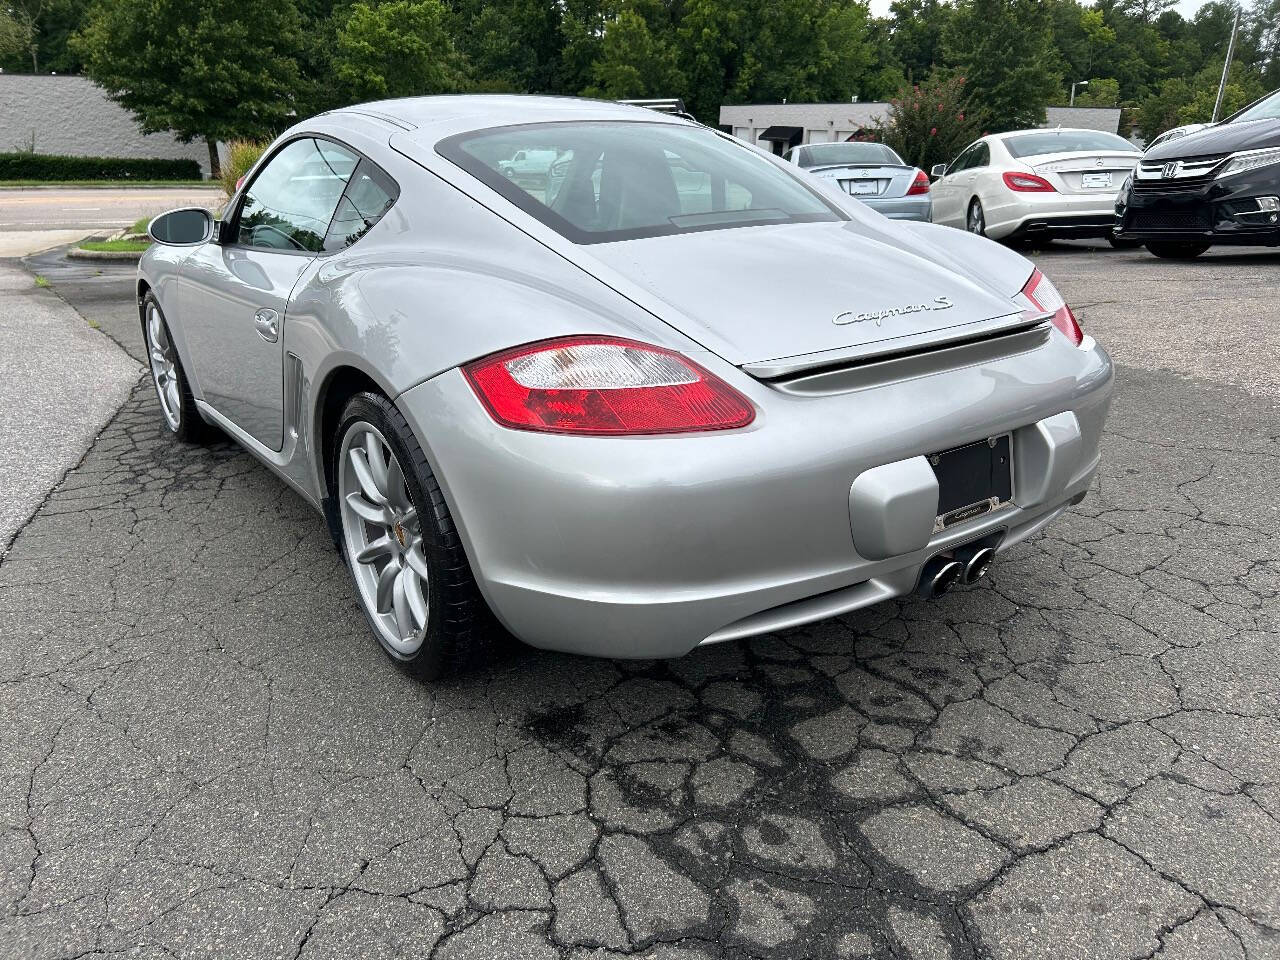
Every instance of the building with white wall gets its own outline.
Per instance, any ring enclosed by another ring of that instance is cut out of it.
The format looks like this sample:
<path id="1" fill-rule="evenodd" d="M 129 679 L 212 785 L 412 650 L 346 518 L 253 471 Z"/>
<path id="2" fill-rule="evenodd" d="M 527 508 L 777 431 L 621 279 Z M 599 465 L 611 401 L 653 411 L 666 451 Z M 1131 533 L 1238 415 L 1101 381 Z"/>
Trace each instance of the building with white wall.
<path id="1" fill-rule="evenodd" d="M 885 102 L 848 103 L 760 104 L 721 106 L 720 126 L 742 140 L 781 153 L 793 145 L 847 140 L 861 129 L 868 128 L 887 116 L 890 105 Z M 1119 130 L 1120 108 L 1070 107 L 1051 106 L 1046 109 L 1047 119 L 1043 126 L 1049 128 L 1060 126 L 1094 129 L 1115 133 Z"/>
<path id="2" fill-rule="evenodd" d="M 0 73 L 0 153 L 34 149 L 38 154 L 59 155 L 179 159 L 194 159 L 199 163 L 204 177 L 209 175 L 208 148 L 202 140 L 184 144 L 168 133 L 142 134 L 132 114 L 108 98 L 102 89 L 85 77 Z"/>

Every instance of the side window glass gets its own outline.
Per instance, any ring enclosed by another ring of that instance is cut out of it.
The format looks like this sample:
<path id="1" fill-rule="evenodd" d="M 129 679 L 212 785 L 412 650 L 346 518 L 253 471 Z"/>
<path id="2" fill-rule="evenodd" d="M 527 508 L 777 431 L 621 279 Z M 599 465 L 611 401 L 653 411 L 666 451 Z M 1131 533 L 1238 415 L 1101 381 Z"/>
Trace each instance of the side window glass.
<path id="1" fill-rule="evenodd" d="M 988 144 L 984 143 L 977 147 L 969 167 L 974 168 L 988 166 L 990 163 L 990 149 Z"/>
<path id="2" fill-rule="evenodd" d="M 376 224 L 397 199 L 398 191 L 394 183 L 368 161 L 364 161 L 357 168 L 339 202 L 324 242 L 324 251 L 330 252 L 342 249 L 354 243 Z"/>
<path id="3" fill-rule="evenodd" d="M 948 171 L 949 174 L 963 171 L 969 167 L 973 158 L 974 150 L 972 147 L 962 152 L 952 164 Z"/>
<path id="4" fill-rule="evenodd" d="M 237 231 L 237 243 L 252 247 L 318 253 L 323 248 L 326 230 L 359 159 L 351 152 L 328 141 L 305 138 L 290 143 L 277 153 L 249 186 L 239 212 Z"/>

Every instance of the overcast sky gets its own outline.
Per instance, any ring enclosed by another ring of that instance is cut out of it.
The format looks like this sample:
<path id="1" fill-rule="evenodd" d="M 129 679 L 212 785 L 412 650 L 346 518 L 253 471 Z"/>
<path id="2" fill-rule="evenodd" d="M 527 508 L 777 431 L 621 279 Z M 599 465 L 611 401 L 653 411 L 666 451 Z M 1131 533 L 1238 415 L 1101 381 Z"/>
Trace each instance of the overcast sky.
<path id="1" fill-rule="evenodd" d="M 1175 7 L 1185 18 L 1191 18 L 1206 0 L 1179 0 Z M 885 16 L 888 12 L 890 0 L 870 0 L 871 11 L 878 16 Z"/>

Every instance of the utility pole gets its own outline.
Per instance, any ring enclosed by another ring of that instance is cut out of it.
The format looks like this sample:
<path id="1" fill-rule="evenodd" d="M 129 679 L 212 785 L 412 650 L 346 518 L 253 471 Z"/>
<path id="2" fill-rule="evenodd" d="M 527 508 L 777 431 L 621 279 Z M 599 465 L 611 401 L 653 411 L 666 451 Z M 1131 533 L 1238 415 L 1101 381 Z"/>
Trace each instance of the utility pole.
<path id="1" fill-rule="evenodd" d="M 1216 123 L 1218 120 L 1233 53 L 1240 16 L 1240 9 L 1237 5 L 1234 19 L 1219 87 L 1210 123 Z"/>

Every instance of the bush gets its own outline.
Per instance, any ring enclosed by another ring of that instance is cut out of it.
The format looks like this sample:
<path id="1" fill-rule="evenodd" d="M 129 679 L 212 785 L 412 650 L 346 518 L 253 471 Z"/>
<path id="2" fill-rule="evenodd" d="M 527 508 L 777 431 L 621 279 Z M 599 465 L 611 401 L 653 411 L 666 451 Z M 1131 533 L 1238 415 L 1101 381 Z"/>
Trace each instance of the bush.
<path id="1" fill-rule="evenodd" d="M 221 168 L 220 180 L 225 192 L 229 198 L 235 191 L 238 181 L 249 171 L 269 145 L 266 141 L 235 140 L 229 143 L 227 157 Z"/>
<path id="2" fill-rule="evenodd" d="M 928 172 L 935 163 L 950 163 L 962 149 L 978 137 L 980 132 L 968 109 L 964 78 L 935 71 L 925 82 L 902 89 L 896 99 L 892 100 L 887 118 L 876 124 L 878 139 L 895 150 L 905 161 Z"/>
<path id="3" fill-rule="evenodd" d="M 201 180 L 202 176 L 198 161 L 187 159 L 119 158 L 45 155 L 28 152 L 0 153 L 0 180 L 76 181 L 85 180 Z"/>

